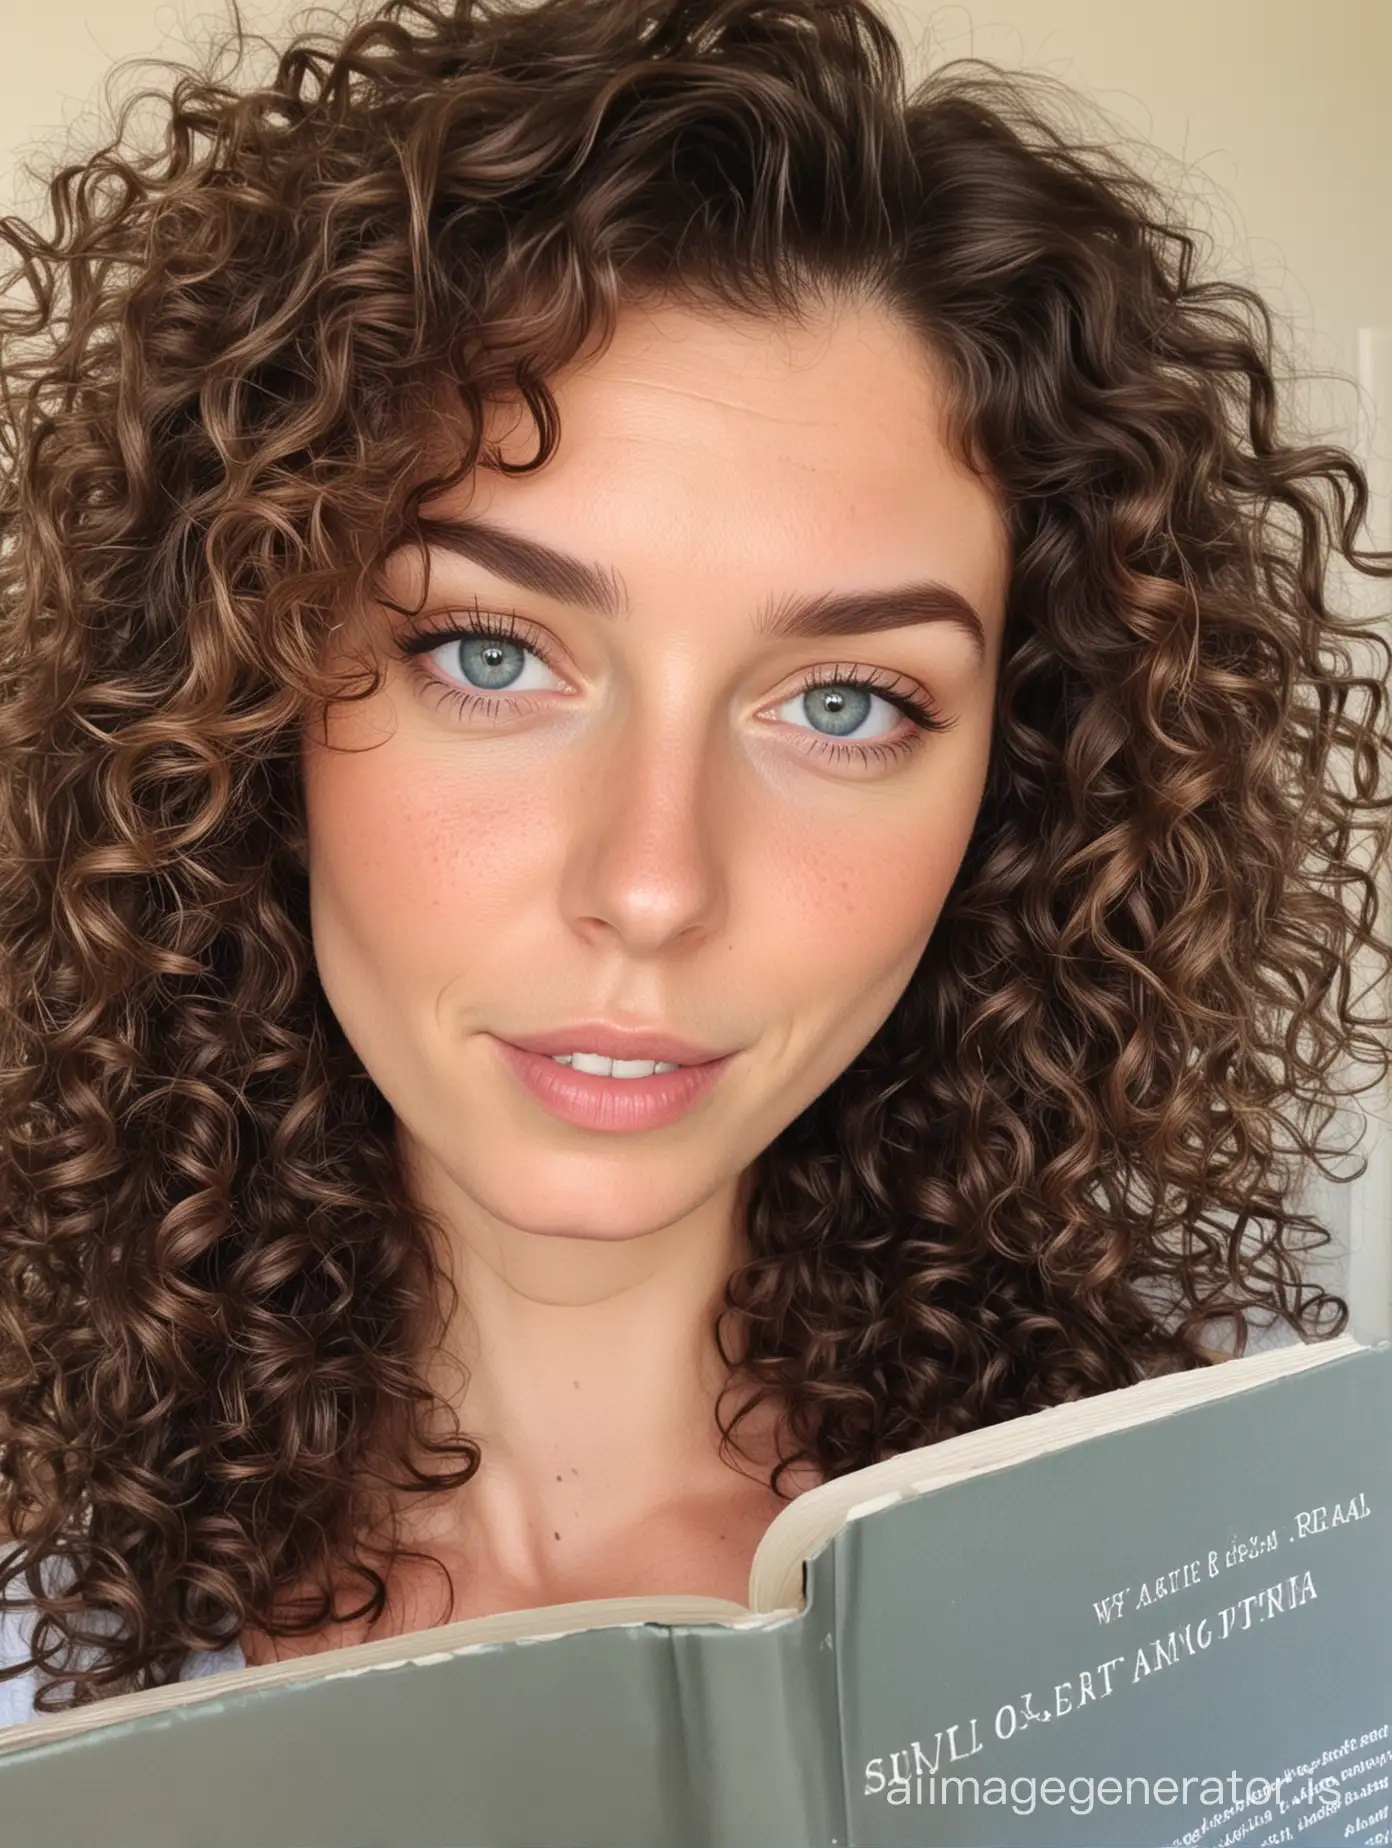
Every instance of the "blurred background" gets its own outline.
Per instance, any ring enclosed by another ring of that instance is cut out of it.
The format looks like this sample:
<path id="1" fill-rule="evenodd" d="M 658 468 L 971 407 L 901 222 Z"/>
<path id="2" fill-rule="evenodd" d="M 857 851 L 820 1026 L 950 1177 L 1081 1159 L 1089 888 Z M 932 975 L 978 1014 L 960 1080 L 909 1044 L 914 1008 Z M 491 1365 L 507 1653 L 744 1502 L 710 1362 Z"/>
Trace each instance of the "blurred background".
<path id="1" fill-rule="evenodd" d="M 1264 294 L 1301 381 L 1287 398 L 1293 425 L 1354 450 L 1371 474 L 1376 499 L 1365 542 L 1392 549 L 1392 116 L 1386 79 L 1392 68 L 1392 7 L 1387 0 L 1326 0 L 1318 9 L 1290 0 L 988 0 L 977 6 L 929 4 L 929 0 L 879 0 L 904 42 L 912 71 L 964 56 L 1046 71 L 1083 94 L 1086 132 L 1118 143 L 1181 200 L 1206 254 L 1205 271 L 1246 281 Z M 0 209 L 33 216 L 43 195 L 24 165 L 88 147 L 110 116 L 103 83 L 118 59 L 172 56 L 217 36 L 228 15 L 218 6 L 133 0 L 0 0 Z M 1328 1255 L 1329 1284 L 1350 1298 L 1353 1332 L 1366 1341 L 1392 1337 L 1392 1101 L 1383 1091 L 1366 1093 L 1347 1118 L 1345 1173 L 1366 1157 L 1368 1173 L 1347 1185 L 1314 1179 L 1306 1203 L 1337 1238 Z M 316 10 L 285 0 L 243 0 L 247 27 L 276 35 L 292 17 L 313 23 Z M 1349 609 L 1389 611 L 1392 589 L 1341 571 L 1333 588 Z M 118 94 L 161 81 L 157 69 L 121 74 Z"/>

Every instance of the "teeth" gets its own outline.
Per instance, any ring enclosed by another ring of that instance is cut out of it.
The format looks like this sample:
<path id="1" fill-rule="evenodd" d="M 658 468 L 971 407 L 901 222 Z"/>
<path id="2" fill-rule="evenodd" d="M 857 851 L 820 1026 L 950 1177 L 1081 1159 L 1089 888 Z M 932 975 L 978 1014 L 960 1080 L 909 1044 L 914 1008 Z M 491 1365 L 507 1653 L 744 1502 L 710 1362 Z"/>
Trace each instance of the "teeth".
<path id="1" fill-rule="evenodd" d="M 681 1068 L 676 1064 L 659 1061 L 614 1059 L 586 1052 L 575 1052 L 568 1055 L 552 1055 L 554 1061 L 591 1075 L 623 1079 L 638 1078 L 674 1071 Z"/>

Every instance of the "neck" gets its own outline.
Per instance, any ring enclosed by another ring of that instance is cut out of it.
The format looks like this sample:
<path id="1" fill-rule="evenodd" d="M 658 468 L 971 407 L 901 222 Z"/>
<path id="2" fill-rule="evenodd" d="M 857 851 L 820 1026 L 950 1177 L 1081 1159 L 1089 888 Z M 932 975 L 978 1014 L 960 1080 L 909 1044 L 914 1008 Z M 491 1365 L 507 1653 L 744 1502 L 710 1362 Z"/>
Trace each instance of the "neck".
<path id="1" fill-rule="evenodd" d="M 714 1342 L 714 1324 L 730 1272 L 746 1255 L 738 1182 L 722 1190 L 679 1221 L 625 1239 L 539 1235 L 507 1226 L 454 1198 L 445 1179 L 426 1170 L 414 1176 L 424 1202 L 450 1230 L 444 1256 L 458 1301 L 431 1380 L 483 1451 L 481 1470 L 463 1492 L 478 1544 L 525 1566 L 523 1536 L 588 1533 L 633 1531 L 661 1508 L 735 1480 L 720 1454 L 714 1407 L 729 1374 Z M 463 1506 L 432 1498 L 413 1533 L 444 1542 L 458 1528 Z"/>

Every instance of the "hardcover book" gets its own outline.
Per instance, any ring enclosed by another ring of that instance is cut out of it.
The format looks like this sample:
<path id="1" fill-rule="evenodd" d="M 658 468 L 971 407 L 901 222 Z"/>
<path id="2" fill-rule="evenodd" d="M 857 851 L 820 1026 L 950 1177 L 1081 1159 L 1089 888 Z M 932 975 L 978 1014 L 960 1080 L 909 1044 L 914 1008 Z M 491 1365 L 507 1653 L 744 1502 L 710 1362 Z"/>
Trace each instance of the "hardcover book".
<path id="1" fill-rule="evenodd" d="M 231 1848 L 943 1848 L 1158 1848 L 1300 1843 L 1315 1848 L 1392 1842 L 1392 1348 L 1341 1337 L 1166 1376 L 941 1442 L 833 1480 L 791 1502 L 768 1528 L 753 1562 L 747 1606 L 698 1597 L 623 1599 L 506 1614 L 118 1697 L 0 1731 L 0 1842 L 31 1848 Z"/>

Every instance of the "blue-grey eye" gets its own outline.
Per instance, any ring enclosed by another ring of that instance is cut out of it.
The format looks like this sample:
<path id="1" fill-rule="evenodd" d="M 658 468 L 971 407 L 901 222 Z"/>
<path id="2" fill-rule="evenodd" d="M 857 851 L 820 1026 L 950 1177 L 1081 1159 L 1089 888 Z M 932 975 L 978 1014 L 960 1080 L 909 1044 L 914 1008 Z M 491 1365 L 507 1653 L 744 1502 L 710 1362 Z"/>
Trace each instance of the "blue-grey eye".
<path id="1" fill-rule="evenodd" d="M 552 690 L 563 684 L 537 653 L 520 639 L 483 630 L 453 634 L 439 640 L 431 633 L 417 638 L 406 651 L 436 657 L 439 669 L 460 691 L 525 693 Z"/>
<path id="2" fill-rule="evenodd" d="M 799 717 L 810 721 L 811 728 L 831 739 L 855 736 L 857 744 L 893 733 L 902 716 L 893 703 L 865 687 L 852 682 L 811 687 L 792 697 L 777 709 L 780 717 L 789 717 L 795 724 Z M 867 732 L 858 729 L 873 719 L 876 704 L 883 710 L 880 724 Z"/>
<path id="3" fill-rule="evenodd" d="M 523 671 L 526 655 L 531 651 L 515 641 L 491 635 L 480 635 L 457 642 L 459 663 L 467 677 L 483 690 L 502 690 L 512 685 Z"/>
<path id="4" fill-rule="evenodd" d="M 806 712 L 816 726 L 837 737 L 853 733 L 864 721 L 870 710 L 872 696 L 865 688 L 856 686 L 816 687 L 803 695 Z"/>

